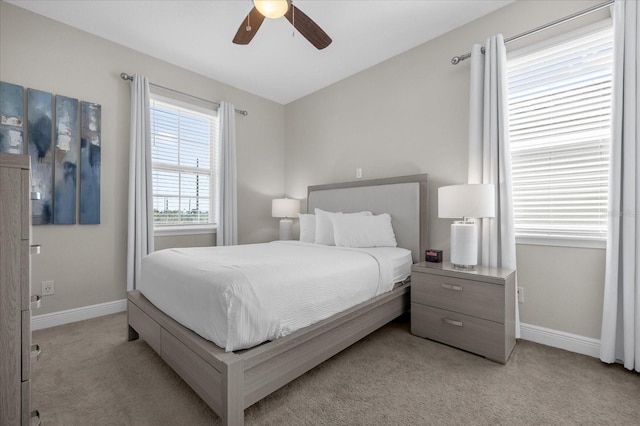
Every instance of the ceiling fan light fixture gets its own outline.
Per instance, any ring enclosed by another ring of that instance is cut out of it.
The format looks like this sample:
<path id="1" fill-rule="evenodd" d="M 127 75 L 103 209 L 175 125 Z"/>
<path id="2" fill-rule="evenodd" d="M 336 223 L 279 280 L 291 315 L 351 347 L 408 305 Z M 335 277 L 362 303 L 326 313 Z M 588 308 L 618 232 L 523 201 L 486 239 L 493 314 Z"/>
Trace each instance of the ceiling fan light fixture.
<path id="1" fill-rule="evenodd" d="M 315 47 L 319 50 L 324 49 L 332 43 L 331 38 L 310 18 L 293 4 L 293 0 L 253 0 L 254 6 L 246 17 L 244 18 L 233 39 L 233 44 L 245 45 L 249 44 L 256 34 L 266 17 L 274 19 L 284 16 L 295 29 Z"/>
<path id="2" fill-rule="evenodd" d="M 257 10 L 264 16 L 268 18 L 274 19 L 279 18 L 285 15 L 289 8 L 290 4 L 290 0 L 253 0 L 254 5 Z"/>

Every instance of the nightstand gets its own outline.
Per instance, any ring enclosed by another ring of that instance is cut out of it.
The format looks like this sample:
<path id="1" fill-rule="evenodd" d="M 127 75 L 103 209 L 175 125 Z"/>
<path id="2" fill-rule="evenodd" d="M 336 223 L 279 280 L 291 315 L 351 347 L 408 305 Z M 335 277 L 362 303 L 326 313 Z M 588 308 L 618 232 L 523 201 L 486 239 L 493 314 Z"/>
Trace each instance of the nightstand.
<path id="1" fill-rule="evenodd" d="M 506 363 L 515 345 L 515 271 L 478 266 L 473 270 L 463 270 L 454 268 L 450 263 L 436 263 L 422 262 L 412 266 L 411 285 L 411 333 L 471 352 L 501 363 Z"/>

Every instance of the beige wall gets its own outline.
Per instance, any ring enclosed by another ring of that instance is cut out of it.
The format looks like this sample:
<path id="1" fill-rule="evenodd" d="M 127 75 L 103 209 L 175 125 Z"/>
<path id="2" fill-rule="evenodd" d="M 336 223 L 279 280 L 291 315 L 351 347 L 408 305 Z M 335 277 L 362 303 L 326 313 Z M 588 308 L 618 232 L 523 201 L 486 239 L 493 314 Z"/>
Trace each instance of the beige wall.
<path id="1" fill-rule="evenodd" d="M 443 185 L 467 182 L 467 156 L 469 68 L 468 61 L 452 67 L 450 60 L 452 56 L 468 52 L 473 43 L 482 43 L 486 37 L 499 32 L 509 37 L 591 6 L 600 1 L 519 1 L 496 12 L 286 106 L 285 111 L 286 141 L 286 194 L 304 199 L 307 185 L 355 179 L 355 167 L 362 167 L 365 179 L 426 172 L 431 175 L 430 243 L 433 248 L 443 248 L 448 258 L 450 221 L 437 218 L 437 188 Z M 604 250 L 562 248 L 538 246 L 519 246 L 517 252 L 519 285 L 525 288 L 525 302 L 521 305 L 521 322 L 599 339 L 604 269 Z M 509 51 L 608 16 L 608 12 L 603 11 L 510 46 Z"/>
<path id="2" fill-rule="evenodd" d="M 524 288 L 524 303 L 520 304 L 522 321 L 529 324 L 589 337 L 599 339 L 601 326 L 604 283 L 605 249 L 570 248 L 545 246 L 517 245 L 518 285 Z"/>
<path id="3" fill-rule="evenodd" d="M 199 247 L 216 246 L 216 233 L 206 233 L 208 234 L 184 235 L 156 236 L 154 240 L 154 250 L 160 250 L 168 248 L 187 247 Z"/>
<path id="4" fill-rule="evenodd" d="M 103 117 L 102 224 L 95 226 L 46 226 L 34 228 L 34 241 L 43 245 L 43 254 L 33 259 L 33 290 L 38 293 L 41 280 L 56 280 L 56 295 L 45 297 L 41 314 L 117 300 L 125 298 L 126 209 L 128 173 L 129 87 L 118 76 L 122 72 L 146 74 L 153 82 L 210 99 L 231 101 L 250 113 L 248 117 L 237 116 L 240 243 L 265 241 L 277 238 L 277 221 L 270 217 L 270 200 L 275 196 L 306 197 L 306 185 L 353 180 L 356 166 L 363 168 L 364 179 L 426 172 L 431 175 L 430 244 L 449 251 L 449 221 L 437 218 L 437 187 L 467 181 L 468 61 L 452 67 L 449 63 L 451 56 L 468 52 L 472 43 L 482 42 L 485 37 L 501 31 L 507 37 L 543 24 L 601 1 L 520 1 L 285 107 L 39 16 L 0 1 L 0 80 L 102 104 Z M 519 285 L 525 288 L 525 303 L 520 305 L 522 322 L 595 338 L 599 338 L 604 268 L 604 250 L 518 245 Z M 213 233 L 199 236 L 160 237 L 156 239 L 157 248 L 210 244 L 216 239 Z M 605 11 L 509 46 L 511 50 L 604 17 Z"/>
<path id="5" fill-rule="evenodd" d="M 121 72 L 145 74 L 155 83 L 212 100 L 227 100 L 249 111 L 249 116 L 236 116 L 238 172 L 239 241 L 243 243 L 268 241 L 277 238 L 277 221 L 270 217 L 270 199 L 284 195 L 284 107 L 280 105 L 88 34 L 0 1 L 0 80 L 101 104 L 102 108 L 102 204 L 100 225 L 44 226 L 34 227 L 33 241 L 43 245 L 43 253 L 32 260 L 32 290 L 39 294 L 41 280 L 55 280 L 55 294 L 44 298 L 40 314 L 87 306 L 125 298 L 129 117 L 129 85 L 118 77 Z M 213 234 L 195 237 L 158 237 L 159 246 L 200 245 L 213 240 Z"/>

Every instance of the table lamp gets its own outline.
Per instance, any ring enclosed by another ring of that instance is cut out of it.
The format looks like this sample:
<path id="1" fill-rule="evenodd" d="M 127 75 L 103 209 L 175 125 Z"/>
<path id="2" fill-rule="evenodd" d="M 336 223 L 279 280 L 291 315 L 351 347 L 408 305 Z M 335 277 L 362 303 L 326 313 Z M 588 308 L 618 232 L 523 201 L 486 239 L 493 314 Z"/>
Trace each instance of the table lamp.
<path id="1" fill-rule="evenodd" d="M 451 262 L 455 267 L 463 269 L 474 269 L 478 262 L 478 234 L 475 222 L 468 219 L 479 218 L 488 218 L 495 217 L 495 188 L 493 184 L 465 184 L 440 187 L 438 191 L 438 217 L 443 218 L 459 218 L 463 220 L 456 220 L 451 226 Z"/>
<path id="2" fill-rule="evenodd" d="M 293 239 L 292 234 L 292 226 L 293 222 L 292 218 L 296 217 L 300 210 L 300 200 L 284 198 L 285 199 L 276 199 L 272 200 L 272 217 L 281 218 L 279 231 L 280 233 L 280 240 L 289 240 Z"/>

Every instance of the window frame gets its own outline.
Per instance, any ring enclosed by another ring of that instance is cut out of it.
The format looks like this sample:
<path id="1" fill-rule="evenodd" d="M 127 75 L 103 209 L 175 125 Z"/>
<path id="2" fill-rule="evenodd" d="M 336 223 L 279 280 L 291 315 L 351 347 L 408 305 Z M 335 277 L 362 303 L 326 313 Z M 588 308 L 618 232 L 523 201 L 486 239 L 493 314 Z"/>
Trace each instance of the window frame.
<path id="1" fill-rule="evenodd" d="M 218 108 L 210 105 L 205 106 L 201 103 L 185 101 L 172 96 L 168 96 L 153 88 L 150 92 L 150 119 L 151 117 L 151 102 L 157 101 L 177 107 L 193 111 L 200 114 L 211 115 L 215 121 L 214 125 L 216 126 L 211 137 L 210 169 L 209 175 L 210 194 L 209 201 L 209 223 L 198 223 L 190 224 L 186 223 L 158 225 L 154 222 L 154 236 L 172 236 L 206 234 L 215 234 L 217 230 L 218 209 L 215 200 L 217 196 L 217 191 L 218 173 L 216 159 L 219 141 L 218 138 L 219 127 L 218 114 Z M 155 169 L 155 162 L 152 157 L 152 174 Z M 159 167 L 158 170 L 168 170 L 171 168 Z M 178 166 L 174 170 L 179 171 Z"/>
<path id="2" fill-rule="evenodd" d="M 607 237 L 589 237 L 546 235 L 515 235 L 517 245 L 534 245 L 602 249 L 606 249 Z M 613 26 L 612 18 L 608 18 L 587 26 L 551 38 L 513 51 L 507 54 L 507 61 L 540 51 L 553 46 L 600 31 Z"/>

